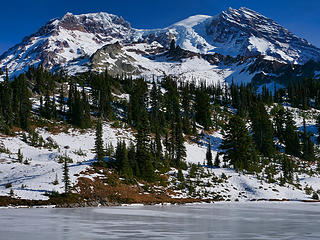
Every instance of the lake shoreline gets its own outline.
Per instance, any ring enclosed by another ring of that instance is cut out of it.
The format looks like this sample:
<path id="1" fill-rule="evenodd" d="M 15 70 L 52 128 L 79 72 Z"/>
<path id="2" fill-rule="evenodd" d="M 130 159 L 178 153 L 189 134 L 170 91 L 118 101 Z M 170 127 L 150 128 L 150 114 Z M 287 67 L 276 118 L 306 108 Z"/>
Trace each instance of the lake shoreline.
<path id="1" fill-rule="evenodd" d="M 186 199 L 176 199 L 172 198 L 172 201 L 164 202 L 148 202 L 144 203 L 138 202 L 128 203 L 110 202 L 98 200 L 94 201 L 71 202 L 67 200 L 64 202 L 56 202 L 50 199 L 48 200 L 41 200 L 19 199 L 6 196 L 0 196 L 0 209 L 3 208 L 80 208 L 103 207 L 108 207 L 131 206 L 137 205 L 146 206 L 154 206 L 158 205 L 165 206 L 176 205 L 203 204 L 226 203 L 243 203 L 243 201 L 228 201 L 208 199 L 194 199 L 190 198 Z M 253 202 L 291 202 L 314 203 L 320 203 L 320 200 L 302 199 L 253 199 L 246 201 L 246 203 Z"/>

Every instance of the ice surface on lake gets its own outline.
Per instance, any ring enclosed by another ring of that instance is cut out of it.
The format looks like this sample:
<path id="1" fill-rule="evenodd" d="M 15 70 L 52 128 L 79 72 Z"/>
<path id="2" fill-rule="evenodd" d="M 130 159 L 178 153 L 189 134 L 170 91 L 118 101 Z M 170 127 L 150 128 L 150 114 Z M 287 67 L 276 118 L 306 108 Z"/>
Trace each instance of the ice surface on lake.
<path id="1" fill-rule="evenodd" d="M 320 205 L 307 203 L 264 203 L 222 203 L 180 206 L 131 206 L 107 208 L 56 209 L 0 209 L 0 239 L 6 240 L 25 239 L 23 240 L 80 239 L 201 239 L 300 239 L 320 239 L 319 217 L 320 211 Z"/>

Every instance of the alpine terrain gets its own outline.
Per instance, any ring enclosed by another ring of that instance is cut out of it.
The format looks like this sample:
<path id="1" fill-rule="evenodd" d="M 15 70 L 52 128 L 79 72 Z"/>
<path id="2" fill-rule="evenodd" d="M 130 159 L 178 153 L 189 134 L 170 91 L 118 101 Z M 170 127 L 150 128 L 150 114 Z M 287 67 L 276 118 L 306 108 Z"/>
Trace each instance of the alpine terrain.
<path id="1" fill-rule="evenodd" d="M 225 201 L 318 201 L 320 192 L 320 141 L 320 49 L 294 34 L 274 21 L 252 10 L 243 7 L 239 9 L 229 9 L 216 16 L 195 15 L 162 29 L 137 29 L 121 17 L 104 12 L 75 15 L 69 12 L 61 18 L 51 20 L 36 32 L 25 38 L 0 56 L 0 206 L 17 205 L 53 205 L 62 207 L 105 206 L 136 203 L 150 204 L 163 203 L 183 203 Z"/>
<path id="2" fill-rule="evenodd" d="M 231 83 L 232 79 L 238 83 L 247 83 L 251 81 L 257 86 L 275 81 L 286 86 L 288 77 L 300 79 L 307 77 L 314 77 L 320 69 L 319 65 L 312 62 L 320 61 L 320 49 L 312 45 L 305 40 L 298 37 L 272 20 L 256 12 L 246 8 L 234 9 L 230 8 L 217 16 L 195 15 L 163 29 L 146 30 L 136 29 L 121 17 L 102 12 L 89 14 L 75 15 L 68 13 L 60 19 L 51 20 L 37 32 L 24 38 L 21 42 L 0 56 L 0 68 L 7 68 L 10 76 L 24 72 L 31 66 L 40 64 L 44 67 L 53 71 L 63 69 L 69 73 L 74 74 L 91 70 L 101 72 L 107 68 L 112 75 L 141 76 L 149 78 L 171 75 L 175 76 L 182 80 L 206 80 L 214 83 L 226 81 Z M 177 51 L 167 52 L 173 39 L 179 47 Z"/>

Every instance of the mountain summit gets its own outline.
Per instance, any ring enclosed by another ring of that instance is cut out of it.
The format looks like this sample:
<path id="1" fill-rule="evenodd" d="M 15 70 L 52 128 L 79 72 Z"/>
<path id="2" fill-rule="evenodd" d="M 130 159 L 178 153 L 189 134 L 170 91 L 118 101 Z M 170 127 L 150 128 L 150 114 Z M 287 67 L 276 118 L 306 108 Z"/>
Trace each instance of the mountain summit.
<path id="1" fill-rule="evenodd" d="M 234 9 L 230 8 L 216 16 L 196 15 L 176 23 L 166 28 L 146 30 L 132 28 L 130 24 L 121 17 L 103 12 L 77 15 L 68 13 L 61 18 L 52 20 L 33 34 L 24 38 L 22 42 L 11 48 L 0 57 L 0 68 L 8 68 L 10 74 L 17 74 L 24 71 L 32 65 L 40 64 L 49 69 L 63 68 L 80 60 L 86 61 L 95 53 L 104 46 L 118 42 L 122 45 L 130 45 L 139 43 L 152 44 L 157 44 L 164 49 L 168 48 L 172 39 L 183 49 L 202 54 L 212 54 L 216 53 L 235 57 L 239 55 L 244 57 L 263 56 L 269 59 L 288 63 L 303 64 L 311 60 L 320 61 L 320 49 L 303 39 L 298 37 L 274 21 L 252 10 L 246 8 Z M 141 51 L 138 49 L 131 49 L 130 51 Z"/>
<path id="2" fill-rule="evenodd" d="M 255 11 L 243 7 L 238 10 L 230 8 L 218 15 L 213 17 L 200 15 L 190 17 L 167 28 L 152 32 L 152 36 L 162 36 L 158 41 L 166 45 L 167 41 L 161 41 L 165 35 L 170 36 L 174 35 L 179 45 L 183 48 L 193 51 L 198 51 L 203 53 L 212 52 L 216 52 L 225 55 L 238 56 L 236 55 L 247 56 L 262 55 L 271 56 L 284 61 L 293 63 L 302 64 L 312 59 L 315 60 L 320 60 L 320 49 L 312 45 L 304 39 L 298 37 L 274 21 Z M 146 36 L 147 40 L 149 32 L 146 32 Z"/>

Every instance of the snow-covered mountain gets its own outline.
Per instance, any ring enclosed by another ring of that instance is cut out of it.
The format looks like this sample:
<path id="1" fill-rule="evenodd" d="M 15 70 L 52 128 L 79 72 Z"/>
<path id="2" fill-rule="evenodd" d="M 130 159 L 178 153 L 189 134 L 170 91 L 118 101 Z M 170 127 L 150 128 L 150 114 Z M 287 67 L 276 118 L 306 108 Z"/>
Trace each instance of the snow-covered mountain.
<path id="1" fill-rule="evenodd" d="M 244 8 L 238 10 L 230 8 L 217 16 L 195 15 L 163 29 L 145 30 L 132 28 L 130 24 L 121 17 L 106 13 L 96 13 L 76 15 L 68 13 L 60 19 L 51 20 L 37 32 L 23 39 L 21 43 L 11 48 L 0 57 L 0 68 L 8 68 L 9 74 L 13 75 L 23 72 L 31 65 L 40 64 L 49 69 L 66 68 L 71 74 L 92 69 L 101 70 L 106 67 L 124 69 L 124 72 L 134 75 L 160 75 L 167 72 L 174 75 L 186 75 L 191 78 L 205 78 L 219 75 L 219 79 L 230 77 L 231 73 L 237 73 L 235 77 L 249 81 L 253 76 L 254 71 L 248 72 L 248 65 L 253 63 L 260 66 L 257 71 L 265 70 L 256 61 L 261 59 L 279 64 L 304 64 L 310 60 L 320 61 L 320 49 L 312 45 L 305 40 L 298 37 L 272 20 L 254 11 Z M 172 39 L 183 49 L 194 53 L 178 59 L 163 55 L 169 46 Z M 217 53 L 225 56 L 230 55 L 239 62 L 211 61 Z M 111 50 L 106 46 L 119 42 L 119 45 Z M 236 58 L 239 54 L 242 58 Z M 245 72 L 243 76 L 238 75 Z"/>
<path id="2" fill-rule="evenodd" d="M 193 51 L 198 51 L 203 53 L 212 52 L 216 52 L 225 55 L 238 56 L 236 55 L 249 56 L 262 55 L 271 56 L 288 62 L 301 64 L 306 62 L 311 59 L 316 60 L 320 60 L 320 49 L 312 45 L 305 40 L 298 37 L 274 21 L 256 12 L 246 8 L 235 9 L 229 8 L 229 9 L 214 17 L 200 15 L 191 17 L 175 24 L 165 29 L 156 31 L 152 34 L 160 36 L 165 32 L 168 36 L 173 35 L 177 38 L 177 43 L 183 48 Z"/>
<path id="3" fill-rule="evenodd" d="M 0 58 L 0 67 L 7 67 L 10 73 L 23 71 L 30 66 L 36 64 L 41 64 L 45 67 L 50 69 L 56 65 L 62 65 L 76 58 L 83 57 L 91 55 L 100 48 L 109 43 L 129 41 L 131 32 L 134 31 L 129 24 L 121 17 L 106 13 L 100 13 L 77 15 L 68 13 L 60 19 L 51 20 L 44 26 L 39 29 L 38 32 L 24 38 L 21 43 L 8 50 Z"/>

